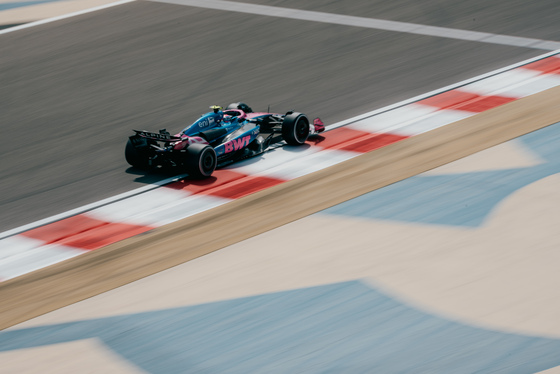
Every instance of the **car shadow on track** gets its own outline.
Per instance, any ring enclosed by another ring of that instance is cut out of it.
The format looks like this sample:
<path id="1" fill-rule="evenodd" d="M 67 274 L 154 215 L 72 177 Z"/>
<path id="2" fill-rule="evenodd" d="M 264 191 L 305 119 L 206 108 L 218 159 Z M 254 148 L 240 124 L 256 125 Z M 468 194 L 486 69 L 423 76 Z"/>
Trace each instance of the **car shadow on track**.
<path id="1" fill-rule="evenodd" d="M 124 171 L 128 174 L 136 175 L 137 176 L 134 180 L 134 182 L 145 184 L 154 184 L 175 177 L 182 175 L 179 171 L 175 170 L 165 169 L 157 168 L 159 169 L 154 169 L 146 170 L 133 167 L 130 167 Z"/>

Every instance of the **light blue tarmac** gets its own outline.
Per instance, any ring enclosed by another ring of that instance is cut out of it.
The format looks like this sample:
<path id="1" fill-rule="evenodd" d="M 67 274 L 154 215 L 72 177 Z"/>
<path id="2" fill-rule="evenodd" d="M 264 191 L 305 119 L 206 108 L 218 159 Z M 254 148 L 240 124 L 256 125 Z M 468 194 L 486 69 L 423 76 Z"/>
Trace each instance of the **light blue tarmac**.
<path id="1" fill-rule="evenodd" d="M 541 179 L 560 172 L 560 125 L 556 124 L 513 140 L 541 159 L 542 163 L 536 166 L 506 170 L 486 171 L 445 175 L 418 175 L 325 210 L 321 214 L 328 214 L 384 220 L 443 225 L 477 227 L 483 225 L 486 218 L 499 203 L 513 193 L 522 188 Z"/>
<path id="2" fill-rule="evenodd" d="M 425 313 L 400 302 L 358 281 L 334 284 L 187 307 L 9 331 L 0 333 L 0 351 L 15 350 L 97 337 L 108 347 L 131 363 L 150 373 L 399 373 L 473 373 L 478 372 L 531 373 L 560 365 L 560 340 L 503 333 L 469 326 Z"/>
<path id="3" fill-rule="evenodd" d="M 18 8 L 47 3 L 61 1 L 63 0 L 40 0 L 36 1 L 19 2 L 7 3 L 0 3 L 0 11 L 3 11 Z"/>

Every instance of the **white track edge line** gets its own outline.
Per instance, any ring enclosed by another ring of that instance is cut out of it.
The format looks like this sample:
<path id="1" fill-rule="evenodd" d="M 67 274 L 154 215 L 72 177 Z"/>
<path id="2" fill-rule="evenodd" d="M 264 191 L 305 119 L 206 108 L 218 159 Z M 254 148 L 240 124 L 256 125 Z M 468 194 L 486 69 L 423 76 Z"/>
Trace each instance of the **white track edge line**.
<path id="1" fill-rule="evenodd" d="M 32 22 L 21 25 L 8 28 L 0 31 L 0 35 L 5 34 L 16 31 L 41 25 L 76 16 L 81 15 L 100 10 L 132 2 L 137 0 L 121 0 L 119 1 L 99 6 L 58 16 L 42 20 Z"/>
<path id="2" fill-rule="evenodd" d="M 341 121 L 327 127 L 327 131 L 347 125 L 369 117 L 401 107 L 421 100 L 486 78 L 531 63 L 560 53 L 560 50 L 555 50 L 505 67 L 450 85 L 444 87 L 394 104 Z M 69 211 L 0 233 L 0 240 L 53 222 L 89 211 L 101 206 L 139 194 L 159 187 L 185 177 L 187 175 L 184 174 L 179 176 L 174 177 L 109 198 L 74 209 Z M 113 4 L 131 2 L 136 0 L 126 0 Z"/>

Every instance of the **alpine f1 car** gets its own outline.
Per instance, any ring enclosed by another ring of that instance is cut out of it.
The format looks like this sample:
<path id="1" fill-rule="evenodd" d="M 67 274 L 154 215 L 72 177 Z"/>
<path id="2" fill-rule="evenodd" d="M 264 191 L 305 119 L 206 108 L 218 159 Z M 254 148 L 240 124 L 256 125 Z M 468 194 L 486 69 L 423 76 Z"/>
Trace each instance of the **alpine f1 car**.
<path id="1" fill-rule="evenodd" d="M 212 111 L 203 115 L 192 124 L 174 136 L 164 129 L 154 132 L 134 130 L 135 134 L 129 138 L 125 150 L 126 161 L 133 167 L 146 169 L 164 167 L 177 168 L 195 178 L 210 177 L 216 168 L 225 166 L 239 160 L 263 153 L 270 147 L 283 141 L 289 145 L 303 145 L 309 137 L 324 131 L 325 127 L 318 117 L 312 124 L 305 114 L 290 111 L 285 114 L 254 112 L 246 103 L 232 103 L 224 110 L 218 106 L 212 106 Z"/>

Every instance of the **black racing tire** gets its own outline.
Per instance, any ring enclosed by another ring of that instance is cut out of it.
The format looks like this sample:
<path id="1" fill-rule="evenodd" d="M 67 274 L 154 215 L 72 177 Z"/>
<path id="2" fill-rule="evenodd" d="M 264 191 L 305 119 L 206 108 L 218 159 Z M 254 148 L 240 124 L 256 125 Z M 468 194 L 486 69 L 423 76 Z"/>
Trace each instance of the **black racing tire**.
<path id="1" fill-rule="evenodd" d="M 184 164 L 186 171 L 189 175 L 191 177 L 199 179 L 210 177 L 214 171 L 217 165 L 217 156 L 214 149 L 210 145 L 194 143 L 188 146 L 186 150 L 186 158 Z"/>
<path id="2" fill-rule="evenodd" d="M 125 158 L 128 163 L 132 166 L 138 168 L 144 168 L 148 167 L 148 157 L 138 150 L 132 143 L 130 139 L 127 142 L 125 149 Z"/>
<path id="3" fill-rule="evenodd" d="M 310 131 L 310 127 L 308 118 L 304 114 L 296 112 L 285 115 L 282 125 L 282 135 L 287 144 L 292 145 L 301 145 L 305 143 L 309 135 Z"/>

